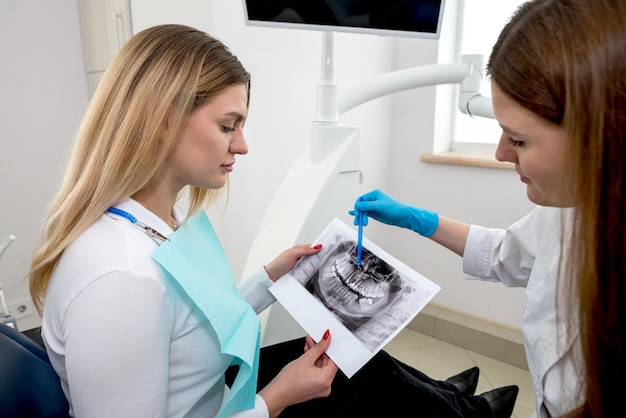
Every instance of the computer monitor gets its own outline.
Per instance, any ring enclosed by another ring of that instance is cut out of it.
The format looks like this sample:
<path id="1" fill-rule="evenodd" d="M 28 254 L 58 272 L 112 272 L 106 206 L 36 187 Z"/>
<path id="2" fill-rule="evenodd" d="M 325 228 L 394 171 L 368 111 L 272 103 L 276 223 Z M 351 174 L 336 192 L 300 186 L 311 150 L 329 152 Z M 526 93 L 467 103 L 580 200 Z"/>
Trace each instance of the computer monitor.
<path id="1" fill-rule="evenodd" d="M 325 31 L 360 33 L 388 36 L 396 36 L 438 39 L 440 35 L 443 10 L 445 0 L 243 0 L 246 25 Z"/>

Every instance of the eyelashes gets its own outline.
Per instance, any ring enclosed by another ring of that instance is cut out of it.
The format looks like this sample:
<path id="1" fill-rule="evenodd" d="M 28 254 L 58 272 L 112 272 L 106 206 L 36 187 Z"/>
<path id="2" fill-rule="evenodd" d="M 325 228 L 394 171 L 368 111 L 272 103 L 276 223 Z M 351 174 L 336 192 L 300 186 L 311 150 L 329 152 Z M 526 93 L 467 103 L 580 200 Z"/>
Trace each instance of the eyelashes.
<path id="1" fill-rule="evenodd" d="M 522 141 L 516 140 L 510 137 L 507 137 L 507 141 L 510 142 L 508 143 L 515 147 L 520 147 L 525 143 Z"/>

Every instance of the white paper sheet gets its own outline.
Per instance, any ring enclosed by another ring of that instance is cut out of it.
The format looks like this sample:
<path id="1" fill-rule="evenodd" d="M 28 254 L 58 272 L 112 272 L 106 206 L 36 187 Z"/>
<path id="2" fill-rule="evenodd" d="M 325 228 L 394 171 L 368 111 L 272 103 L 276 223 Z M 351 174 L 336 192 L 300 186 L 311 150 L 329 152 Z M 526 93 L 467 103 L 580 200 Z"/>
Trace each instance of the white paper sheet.
<path id="1" fill-rule="evenodd" d="M 313 244 L 323 244 L 322 250 L 314 256 L 304 258 L 287 274 L 270 287 L 271 292 L 307 333 L 318 341 L 328 328 L 331 334 L 331 344 L 327 353 L 347 377 L 351 377 L 409 323 L 439 291 L 440 287 L 387 253 L 364 236 L 362 241 L 363 255 L 361 266 L 355 267 L 357 231 L 335 217 Z"/>

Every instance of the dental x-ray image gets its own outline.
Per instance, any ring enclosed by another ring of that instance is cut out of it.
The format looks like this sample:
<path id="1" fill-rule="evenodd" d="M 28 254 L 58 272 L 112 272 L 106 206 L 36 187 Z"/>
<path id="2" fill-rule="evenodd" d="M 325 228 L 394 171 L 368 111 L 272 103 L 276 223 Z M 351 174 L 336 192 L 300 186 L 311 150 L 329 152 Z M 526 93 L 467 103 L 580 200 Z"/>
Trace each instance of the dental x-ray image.
<path id="1" fill-rule="evenodd" d="M 346 353 L 350 358 L 350 364 L 356 359 L 356 365 L 349 365 L 349 369 L 356 367 L 355 372 L 405 326 L 434 296 L 440 288 L 379 248 L 364 237 L 361 263 L 357 265 L 356 231 L 338 219 L 334 219 L 315 242 L 323 244 L 322 250 L 315 255 L 301 259 L 291 272 L 276 282 L 270 290 L 279 301 L 304 329 L 314 337 L 328 327 L 334 337 L 328 353 L 345 373 L 340 362 L 332 355 L 332 349 L 345 344 L 352 346 Z"/>
<path id="2" fill-rule="evenodd" d="M 349 240 L 343 240 L 342 235 L 338 234 L 327 238 L 339 241 L 326 243 L 330 248 L 304 260 L 299 267 L 297 280 L 303 284 L 307 290 L 329 309 L 346 327 L 355 334 L 368 349 L 372 350 L 384 340 L 394 328 L 414 311 L 412 303 L 398 304 L 402 309 L 392 309 L 396 300 L 412 296 L 417 291 L 408 281 L 404 281 L 397 270 L 368 250 L 363 248 L 361 265 L 357 266 L 356 259 L 356 242 Z"/>

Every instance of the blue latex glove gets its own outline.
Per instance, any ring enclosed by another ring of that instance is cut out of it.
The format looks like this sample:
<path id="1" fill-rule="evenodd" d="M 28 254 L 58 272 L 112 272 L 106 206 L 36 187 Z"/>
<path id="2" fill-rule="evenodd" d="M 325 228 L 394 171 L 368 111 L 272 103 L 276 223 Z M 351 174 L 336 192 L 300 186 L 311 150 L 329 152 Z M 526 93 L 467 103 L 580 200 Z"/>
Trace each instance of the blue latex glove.
<path id="1" fill-rule="evenodd" d="M 368 216 L 386 224 L 410 229 L 427 238 L 437 230 L 439 217 L 437 213 L 423 209 L 410 206 L 387 195 L 379 190 L 374 190 L 359 197 L 355 203 L 354 210 L 350 211 L 349 214 L 355 216 L 354 224 L 358 226 L 358 216 L 360 212 L 364 213 L 363 225 L 368 225 Z"/>

